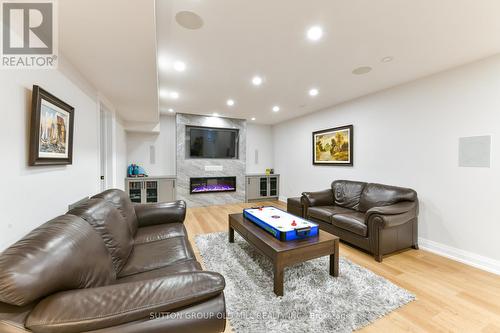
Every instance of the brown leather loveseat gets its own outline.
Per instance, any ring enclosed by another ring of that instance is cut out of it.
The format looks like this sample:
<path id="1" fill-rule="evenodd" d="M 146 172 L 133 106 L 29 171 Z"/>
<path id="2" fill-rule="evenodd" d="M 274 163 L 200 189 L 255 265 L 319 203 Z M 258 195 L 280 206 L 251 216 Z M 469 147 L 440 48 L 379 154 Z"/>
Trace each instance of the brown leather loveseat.
<path id="1" fill-rule="evenodd" d="M 335 235 L 345 241 L 372 253 L 377 261 L 381 262 L 383 255 L 409 247 L 418 248 L 418 202 L 417 193 L 411 189 L 385 185 L 344 180 L 337 180 L 332 183 L 329 189 L 316 192 L 304 192 L 301 199 L 305 217 L 318 223 L 322 229 Z"/>
<path id="2" fill-rule="evenodd" d="M 101 333 L 212 332 L 223 332 L 225 328 L 224 278 L 218 273 L 202 271 L 200 264 L 196 260 L 183 223 L 187 209 L 183 201 L 142 205 L 133 205 L 124 192 L 119 190 L 109 190 L 95 196 L 67 213 L 42 225 L 0 254 L 0 333 L 24 332 L 49 333 L 97 332 Z"/>

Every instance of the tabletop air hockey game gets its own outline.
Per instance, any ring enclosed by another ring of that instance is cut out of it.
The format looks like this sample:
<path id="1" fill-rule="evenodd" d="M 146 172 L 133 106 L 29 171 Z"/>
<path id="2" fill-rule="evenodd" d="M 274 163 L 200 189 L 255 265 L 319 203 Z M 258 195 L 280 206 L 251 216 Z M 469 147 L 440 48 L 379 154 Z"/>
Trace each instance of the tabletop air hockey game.
<path id="1" fill-rule="evenodd" d="M 277 208 L 268 206 L 270 207 L 261 207 L 245 209 L 243 211 L 243 216 L 268 232 L 280 241 L 289 241 L 307 238 L 317 236 L 319 231 L 318 225 L 302 218 L 289 213 Z"/>

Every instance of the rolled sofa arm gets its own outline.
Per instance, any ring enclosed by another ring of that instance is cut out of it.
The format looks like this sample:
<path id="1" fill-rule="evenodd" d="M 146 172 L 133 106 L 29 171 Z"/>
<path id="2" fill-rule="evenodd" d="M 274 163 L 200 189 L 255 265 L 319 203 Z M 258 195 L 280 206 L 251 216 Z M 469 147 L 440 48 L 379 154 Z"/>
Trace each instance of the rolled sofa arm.
<path id="1" fill-rule="evenodd" d="M 141 204 L 134 204 L 135 211 L 138 221 L 138 225 L 141 227 L 169 223 L 181 223 L 184 221 L 186 214 L 186 203 L 182 200 L 178 200 L 178 201 L 161 203 Z"/>
<path id="2" fill-rule="evenodd" d="M 304 192 L 303 191 L 301 200 L 303 204 L 307 207 L 322 206 L 332 205 L 334 204 L 334 200 L 333 193 L 332 189 L 328 189 L 326 190 L 314 192 Z"/>
<path id="3" fill-rule="evenodd" d="M 370 209 L 366 212 L 367 216 L 368 219 L 370 215 L 378 214 L 381 215 L 395 215 L 405 213 L 411 211 L 416 211 L 417 206 L 416 202 L 408 201 L 404 201 L 406 202 L 401 202 L 391 205 L 386 206 L 374 207 Z"/>
<path id="4" fill-rule="evenodd" d="M 28 317 L 25 326 L 36 333 L 74 333 L 102 329 L 150 317 L 151 312 L 167 312 L 212 298 L 222 293 L 225 286 L 224 278 L 220 274 L 212 272 L 189 272 L 187 273 L 179 273 L 155 279 L 111 285 L 95 288 L 73 290 L 57 293 L 42 300 L 33 310 Z"/>
<path id="5" fill-rule="evenodd" d="M 387 206 L 375 207 L 369 209 L 366 213 L 366 220 L 368 223 L 369 228 L 373 228 L 377 226 L 383 228 L 388 228 L 400 225 L 410 221 L 417 217 L 418 205 L 416 202 L 410 202 L 402 202 Z"/>

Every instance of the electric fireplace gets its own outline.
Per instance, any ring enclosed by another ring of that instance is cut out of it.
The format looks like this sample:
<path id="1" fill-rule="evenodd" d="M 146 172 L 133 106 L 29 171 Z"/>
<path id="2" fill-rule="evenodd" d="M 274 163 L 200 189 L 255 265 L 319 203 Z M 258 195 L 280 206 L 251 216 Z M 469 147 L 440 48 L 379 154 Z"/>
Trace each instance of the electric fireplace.
<path id="1" fill-rule="evenodd" d="M 193 194 L 209 193 L 216 192 L 227 192 L 236 191 L 236 177 L 202 177 L 200 178 L 190 178 L 190 193 Z"/>

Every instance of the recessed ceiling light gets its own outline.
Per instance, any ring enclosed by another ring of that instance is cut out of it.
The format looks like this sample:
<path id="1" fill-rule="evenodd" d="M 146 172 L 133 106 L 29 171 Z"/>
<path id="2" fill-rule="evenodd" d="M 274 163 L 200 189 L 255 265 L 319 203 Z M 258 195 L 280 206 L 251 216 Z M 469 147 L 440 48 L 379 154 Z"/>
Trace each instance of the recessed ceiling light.
<path id="1" fill-rule="evenodd" d="M 178 99 L 180 95 L 179 94 L 179 93 L 175 91 L 171 91 L 163 89 L 161 89 L 159 93 L 160 97 L 165 98 L 174 99 Z"/>
<path id="2" fill-rule="evenodd" d="M 386 63 L 390 62 L 395 59 L 391 56 L 387 56 L 383 58 L 382 57 L 381 62 Z"/>
<path id="3" fill-rule="evenodd" d="M 369 73 L 372 69 L 371 67 L 367 66 L 361 66 L 363 67 L 359 67 L 353 70 L 352 73 L 356 75 L 361 75 Z"/>
<path id="4" fill-rule="evenodd" d="M 173 108 L 169 108 L 168 111 L 168 112 L 173 113 L 174 111 L 174 109 Z"/>
<path id="5" fill-rule="evenodd" d="M 310 27 L 307 32 L 307 37 L 312 41 L 317 41 L 321 39 L 323 35 L 323 29 L 319 26 L 312 26 L 314 27 Z"/>
<path id="6" fill-rule="evenodd" d="M 227 106 L 234 106 L 235 102 L 234 100 L 230 99 L 229 98 L 226 102 Z"/>
<path id="7" fill-rule="evenodd" d="M 257 119 L 254 117 L 252 117 L 251 120 L 254 121 Z"/>
<path id="8" fill-rule="evenodd" d="M 175 61 L 173 64 L 174 71 L 175 70 L 179 72 L 184 72 L 186 69 L 186 64 L 184 62 L 180 61 Z"/>
<path id="9" fill-rule="evenodd" d="M 193 12 L 187 11 L 181 11 L 176 14 L 175 18 L 177 23 L 181 26 L 187 29 L 194 30 L 200 29 L 203 25 L 203 20 L 200 16 Z"/>
<path id="10" fill-rule="evenodd" d="M 262 84 L 263 80 L 260 76 L 254 76 L 252 79 L 252 84 L 256 86 L 258 86 Z"/>
<path id="11" fill-rule="evenodd" d="M 309 95 L 313 97 L 318 95 L 319 93 L 318 89 L 314 88 L 313 88 L 309 90 Z"/>
<path id="12" fill-rule="evenodd" d="M 278 106 L 273 106 L 272 110 L 273 112 L 277 112 L 280 111 L 280 107 Z"/>
<path id="13" fill-rule="evenodd" d="M 183 72 L 187 69 L 186 63 L 180 60 L 175 60 L 175 61 L 169 56 L 165 56 L 165 55 L 158 58 L 158 68 L 163 71 L 169 71 L 174 70 L 178 72 Z"/>

